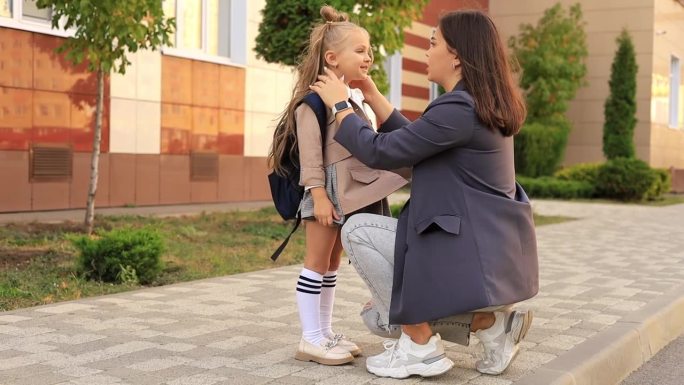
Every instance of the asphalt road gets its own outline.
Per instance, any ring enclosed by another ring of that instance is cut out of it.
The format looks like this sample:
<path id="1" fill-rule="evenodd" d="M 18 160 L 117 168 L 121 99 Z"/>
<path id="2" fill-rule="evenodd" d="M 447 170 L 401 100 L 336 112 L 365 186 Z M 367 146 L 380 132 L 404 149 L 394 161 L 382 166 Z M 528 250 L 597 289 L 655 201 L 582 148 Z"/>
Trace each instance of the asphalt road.
<path id="1" fill-rule="evenodd" d="M 640 368 L 623 381 L 621 385 L 680 385 L 684 384 L 684 334 L 664 348 Z"/>

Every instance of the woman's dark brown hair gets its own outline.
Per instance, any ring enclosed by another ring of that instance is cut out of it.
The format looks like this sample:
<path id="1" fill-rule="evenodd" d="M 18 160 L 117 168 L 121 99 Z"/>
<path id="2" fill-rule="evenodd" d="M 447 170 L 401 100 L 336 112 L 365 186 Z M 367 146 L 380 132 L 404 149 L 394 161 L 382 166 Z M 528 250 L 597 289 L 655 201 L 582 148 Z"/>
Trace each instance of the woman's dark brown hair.
<path id="1" fill-rule="evenodd" d="M 474 97 L 476 114 L 484 124 L 490 127 L 499 129 L 504 136 L 511 136 L 518 132 L 524 121 L 526 114 L 526 109 L 523 97 L 513 77 L 503 44 L 496 28 L 490 17 L 480 11 L 474 10 L 449 12 L 441 17 L 439 23 L 439 28 L 447 44 L 460 60 L 463 80 L 467 91 Z"/>

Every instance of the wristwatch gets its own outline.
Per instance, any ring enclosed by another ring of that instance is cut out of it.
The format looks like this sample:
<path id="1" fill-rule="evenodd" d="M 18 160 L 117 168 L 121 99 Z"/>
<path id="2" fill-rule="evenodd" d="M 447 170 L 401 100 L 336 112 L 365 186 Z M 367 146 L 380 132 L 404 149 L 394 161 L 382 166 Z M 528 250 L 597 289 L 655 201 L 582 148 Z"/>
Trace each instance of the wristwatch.
<path id="1" fill-rule="evenodd" d="M 332 108 L 332 112 L 333 116 L 336 116 L 336 114 L 342 111 L 347 109 L 352 108 L 352 105 L 346 100 L 336 103 Z"/>

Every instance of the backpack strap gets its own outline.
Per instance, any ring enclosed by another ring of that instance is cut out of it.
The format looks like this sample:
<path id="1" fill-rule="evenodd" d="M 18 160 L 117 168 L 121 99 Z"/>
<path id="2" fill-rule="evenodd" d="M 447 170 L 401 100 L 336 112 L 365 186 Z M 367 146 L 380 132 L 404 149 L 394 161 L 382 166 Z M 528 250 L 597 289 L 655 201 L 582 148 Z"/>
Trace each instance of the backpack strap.
<path id="1" fill-rule="evenodd" d="M 294 227 L 293 228 L 285 239 L 281 244 L 275 251 L 270 258 L 275 262 L 276 260 L 283 251 L 284 249 L 287 245 L 288 244 L 291 237 L 298 228 L 301 222 L 301 212 L 298 212 L 297 215 Z"/>
<path id="2" fill-rule="evenodd" d="M 307 104 L 314 112 L 318 120 L 319 126 L 321 132 L 321 136 L 322 144 L 326 143 L 325 142 L 325 136 L 327 125 L 327 108 L 326 106 L 318 94 L 314 92 L 312 92 L 304 96 L 302 102 Z"/>
<path id="3" fill-rule="evenodd" d="M 317 93 L 312 92 L 308 94 L 302 99 L 302 103 L 306 103 L 314 112 L 318 121 L 321 134 L 322 145 L 324 144 L 327 125 L 327 108 L 321 98 Z M 275 251 L 270 258 L 275 262 L 287 245 L 291 237 L 298 228 L 302 221 L 301 212 L 298 212 L 295 223 L 293 228 L 282 243 Z"/>

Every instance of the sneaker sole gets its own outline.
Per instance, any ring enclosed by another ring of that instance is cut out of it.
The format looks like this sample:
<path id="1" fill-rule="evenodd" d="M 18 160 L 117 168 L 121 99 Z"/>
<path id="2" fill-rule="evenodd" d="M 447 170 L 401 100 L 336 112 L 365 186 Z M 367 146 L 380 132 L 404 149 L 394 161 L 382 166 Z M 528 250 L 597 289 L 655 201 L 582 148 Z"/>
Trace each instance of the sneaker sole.
<path id="1" fill-rule="evenodd" d="M 413 375 L 418 375 L 422 377 L 429 377 L 441 375 L 449 370 L 454 366 L 454 362 L 448 358 L 445 358 L 430 364 L 421 363 L 397 368 L 376 368 L 367 366 L 367 371 L 380 377 L 389 377 L 399 379 L 403 379 Z"/>
<path id="2" fill-rule="evenodd" d="M 521 342 L 526 336 L 526 335 L 530 328 L 533 320 L 533 311 L 529 310 L 525 312 L 524 318 L 521 324 L 521 328 L 520 329 L 516 335 L 515 342 L 517 344 Z"/>
<path id="3" fill-rule="evenodd" d="M 342 365 L 353 361 L 353 356 L 342 358 L 336 359 L 319 357 L 314 355 L 298 351 L 297 351 L 294 358 L 299 361 L 312 362 L 316 362 L 323 365 L 333 366 Z"/>
<path id="4" fill-rule="evenodd" d="M 514 333 L 515 337 L 514 341 L 516 345 L 515 350 L 510 360 L 507 364 L 503 369 L 499 371 L 484 369 L 476 368 L 478 372 L 485 374 L 492 375 L 499 375 L 505 371 L 515 359 L 519 352 L 519 348 L 517 345 L 525 338 L 528 331 L 531 326 L 533 319 L 533 312 L 529 310 L 525 312 L 524 317 L 520 325 L 520 329 Z"/>

